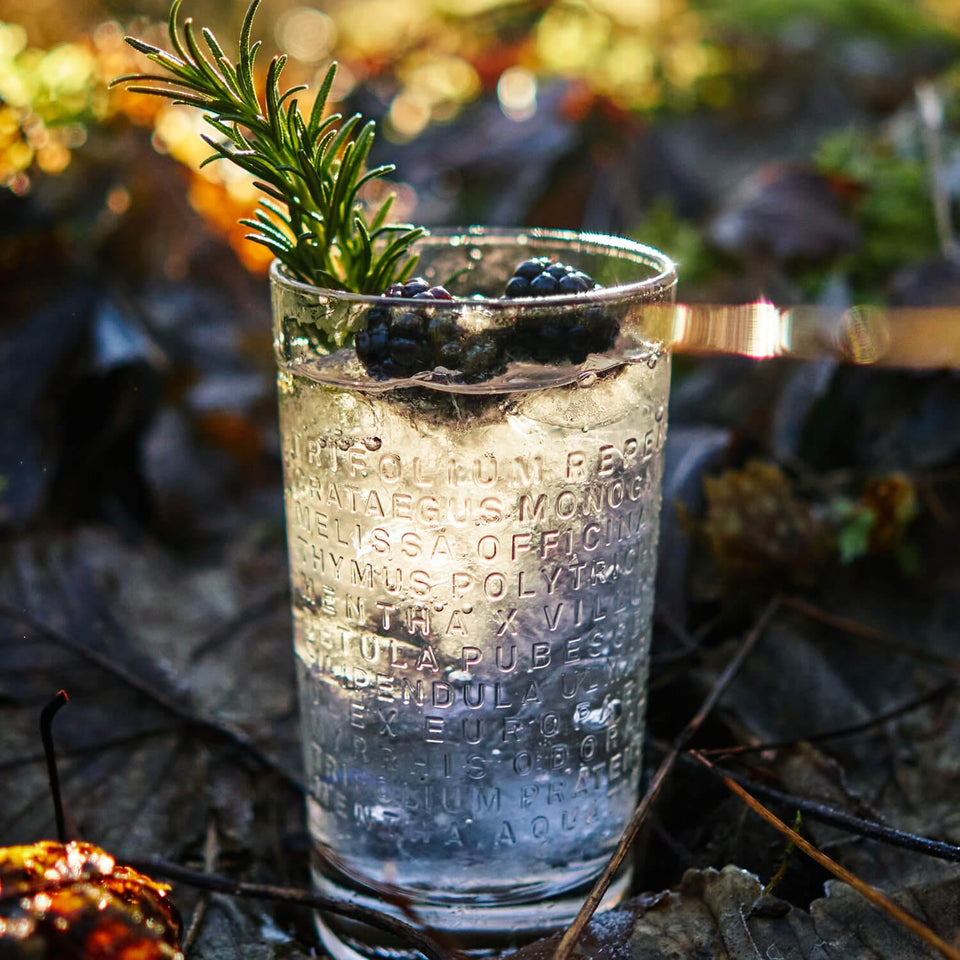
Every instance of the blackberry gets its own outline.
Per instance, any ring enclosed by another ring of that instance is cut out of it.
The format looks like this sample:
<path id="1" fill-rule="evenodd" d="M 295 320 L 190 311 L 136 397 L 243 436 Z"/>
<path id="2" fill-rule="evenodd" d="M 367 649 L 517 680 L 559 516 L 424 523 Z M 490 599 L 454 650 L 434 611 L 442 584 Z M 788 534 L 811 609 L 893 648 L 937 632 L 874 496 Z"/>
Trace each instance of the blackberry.
<path id="1" fill-rule="evenodd" d="M 544 306 L 543 310 L 527 309 L 522 311 L 508 346 L 509 352 L 516 357 L 542 363 L 583 363 L 590 353 L 600 353 L 613 348 L 619 329 L 618 319 L 604 306 L 598 304 L 574 310 Z M 581 294 L 600 287 L 587 274 L 576 268 L 544 256 L 520 262 L 506 286 L 505 295 L 510 298 Z"/>
<path id="2" fill-rule="evenodd" d="M 496 372 L 502 363 L 502 333 L 493 327 L 467 331 L 462 325 L 457 311 L 444 308 L 444 302 L 454 299 L 443 286 L 431 286 L 424 278 L 418 277 L 401 284 L 391 284 L 382 296 L 418 301 L 408 310 L 386 304 L 371 307 L 367 314 L 367 328 L 356 333 L 355 346 L 358 357 L 371 375 L 381 379 L 409 376 L 438 367 L 459 371 L 466 379 L 476 379 Z"/>
<path id="3" fill-rule="evenodd" d="M 524 261 L 517 266 L 513 275 L 506 285 L 505 296 L 510 298 L 531 297 L 538 297 L 584 293 L 598 286 L 588 275 L 574 267 L 555 261 L 551 261 L 549 257 L 539 257 Z"/>

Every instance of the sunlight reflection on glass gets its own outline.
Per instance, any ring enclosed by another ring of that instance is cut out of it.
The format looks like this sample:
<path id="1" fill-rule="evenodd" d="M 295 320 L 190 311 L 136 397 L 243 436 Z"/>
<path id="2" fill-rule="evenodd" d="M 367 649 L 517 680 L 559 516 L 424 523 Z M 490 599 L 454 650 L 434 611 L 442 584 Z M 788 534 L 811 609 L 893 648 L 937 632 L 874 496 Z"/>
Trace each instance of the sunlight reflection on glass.
<path id="1" fill-rule="evenodd" d="M 765 300 L 753 303 L 730 305 L 704 304 L 656 305 L 644 308 L 641 321 L 654 336 L 667 342 L 674 352 L 693 355 L 730 354 L 760 359 L 779 357 L 809 360 L 834 360 L 846 363 L 917 369 L 960 368 L 960 311 L 956 308 L 888 308 L 859 305 L 844 309 L 809 306 L 780 307 Z"/>
<path id="2" fill-rule="evenodd" d="M 671 340 L 676 344 L 685 346 L 687 352 L 715 352 L 734 353 L 757 358 L 767 358 L 782 355 L 789 350 L 791 325 L 789 312 L 783 312 L 775 305 L 765 300 L 754 303 L 730 305 L 678 305 L 676 309 Z"/>

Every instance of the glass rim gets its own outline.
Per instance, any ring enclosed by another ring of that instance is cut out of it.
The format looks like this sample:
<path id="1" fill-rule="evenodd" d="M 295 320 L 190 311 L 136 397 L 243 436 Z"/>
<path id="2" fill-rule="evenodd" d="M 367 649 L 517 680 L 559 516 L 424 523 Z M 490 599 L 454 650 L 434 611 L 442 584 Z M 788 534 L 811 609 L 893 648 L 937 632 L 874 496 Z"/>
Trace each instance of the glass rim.
<path id="1" fill-rule="evenodd" d="M 576 245 L 593 254 L 610 256 L 644 265 L 657 271 L 653 276 L 575 294 L 557 294 L 541 297 L 487 298 L 457 297 L 432 302 L 436 305 L 466 307 L 482 303 L 485 310 L 514 310 L 528 303 L 537 307 L 590 305 L 667 291 L 678 283 L 676 262 L 659 250 L 631 239 L 596 232 L 526 227 L 490 227 L 474 225 L 465 227 L 433 227 L 413 245 L 468 245 L 473 242 L 508 240 L 520 247 L 531 244 L 549 244 Z M 364 294 L 313 285 L 289 276 L 280 260 L 275 258 L 270 264 L 269 273 L 271 282 L 309 296 L 365 305 L 408 307 L 412 301 L 399 297 L 387 297 L 381 294 Z"/>

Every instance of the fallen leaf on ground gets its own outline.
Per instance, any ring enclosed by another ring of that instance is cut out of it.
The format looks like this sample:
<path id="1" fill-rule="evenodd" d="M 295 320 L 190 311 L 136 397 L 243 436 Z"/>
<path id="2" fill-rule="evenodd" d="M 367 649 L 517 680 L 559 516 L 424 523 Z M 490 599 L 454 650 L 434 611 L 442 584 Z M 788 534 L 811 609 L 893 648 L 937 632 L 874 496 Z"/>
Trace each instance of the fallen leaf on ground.
<path id="1" fill-rule="evenodd" d="M 20 958 L 60 960 L 184 960 L 179 948 L 180 921 L 169 899 L 170 888 L 128 867 L 117 864 L 112 856 L 93 844 L 75 841 L 64 844 L 43 840 L 35 844 L 0 848 L 0 958 Z"/>
<path id="2" fill-rule="evenodd" d="M 629 901 L 616 910 L 594 917 L 579 944 L 580 960 L 678 960 L 697 957 L 706 960 L 830 960 L 841 957 L 845 960 L 874 960 L 878 957 L 906 960 L 924 960 L 938 955 L 844 884 L 829 882 L 826 896 L 812 904 L 809 913 L 764 892 L 757 877 L 732 865 L 722 869 L 688 870 L 677 888 L 657 895 L 647 894 Z M 938 882 L 905 886 L 892 894 L 893 899 L 925 921 L 927 910 L 937 910 L 936 931 L 947 938 L 960 936 L 960 870 L 944 870 Z M 511 955 L 511 960 L 549 960 L 556 945 L 556 938 L 535 943 Z"/>

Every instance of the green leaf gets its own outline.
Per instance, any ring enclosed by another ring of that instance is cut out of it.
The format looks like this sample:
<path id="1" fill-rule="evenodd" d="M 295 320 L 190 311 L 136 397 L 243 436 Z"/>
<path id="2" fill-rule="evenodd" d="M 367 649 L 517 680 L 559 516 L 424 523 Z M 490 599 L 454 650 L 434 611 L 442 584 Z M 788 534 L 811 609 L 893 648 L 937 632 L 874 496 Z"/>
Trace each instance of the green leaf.
<path id="1" fill-rule="evenodd" d="M 125 42 L 139 52 L 149 56 L 154 56 L 162 53 L 161 49 L 131 36 L 125 36 Z"/>
<path id="2" fill-rule="evenodd" d="M 259 206 L 274 216 L 280 219 L 285 223 L 289 224 L 289 215 L 286 207 L 277 205 L 270 200 L 262 197 L 258 202 Z"/>
<path id="3" fill-rule="evenodd" d="M 290 143 L 295 144 L 303 142 L 299 132 L 304 126 L 296 100 L 292 100 L 287 110 L 287 133 Z M 306 88 L 302 87 L 292 89 L 305 89 Z M 287 91 L 284 95 L 285 96 L 291 92 Z"/>
<path id="4" fill-rule="evenodd" d="M 391 271 L 397 263 L 404 255 L 413 242 L 425 234 L 425 230 L 419 228 L 402 234 L 386 248 L 372 268 L 369 284 L 365 292 L 383 290 L 388 284 Z"/>
<path id="5" fill-rule="evenodd" d="M 257 101 L 253 75 L 254 62 L 258 51 L 261 45 L 261 40 L 251 45 L 253 21 L 262 0 L 252 0 L 245 14 L 241 28 L 239 42 L 239 57 L 238 66 L 239 76 L 244 88 L 247 99 L 251 103 Z"/>
<path id="6" fill-rule="evenodd" d="M 266 84 L 266 115 L 277 146 L 284 153 L 286 144 L 285 137 L 285 129 L 282 118 L 279 90 L 279 78 L 286 61 L 285 57 L 281 55 L 273 58 L 269 67 Z"/>
<path id="7" fill-rule="evenodd" d="M 372 240 L 362 217 L 354 217 L 354 225 L 357 233 L 360 239 L 360 247 L 359 254 L 356 266 L 357 282 L 362 282 L 362 279 L 369 273 L 373 255 Z"/>
<path id="8" fill-rule="evenodd" d="M 376 238 L 380 233 L 384 226 L 387 217 L 396 197 L 396 193 L 391 193 L 382 202 L 369 226 L 369 232 L 372 238 Z M 388 168 L 382 167 L 377 170 L 385 170 Z"/>
<path id="9" fill-rule="evenodd" d="M 255 219 L 247 218 L 242 218 L 239 223 L 259 231 L 263 235 L 272 237 L 279 244 L 288 247 L 292 245 L 289 237 L 281 229 L 271 222 L 261 211 L 257 211 L 257 215 Z"/>
<path id="10" fill-rule="evenodd" d="M 279 191 L 268 183 L 256 181 L 254 186 L 269 196 L 281 202 L 286 202 L 286 197 Z M 266 204 L 266 201 L 261 200 L 260 203 Z"/>
<path id="11" fill-rule="evenodd" d="M 419 260 L 419 255 L 411 255 L 394 279 L 400 282 L 404 282 L 409 279 L 413 275 Z"/>
<path id="12" fill-rule="evenodd" d="M 338 65 L 335 60 L 329 67 L 319 88 L 312 108 L 310 117 L 307 127 L 311 139 L 315 139 L 319 132 L 323 114 L 335 77 Z"/>
<path id="13" fill-rule="evenodd" d="M 151 81 L 163 83 L 169 83 L 180 84 L 199 91 L 203 90 L 202 85 L 194 85 L 181 81 L 172 79 L 168 77 L 151 74 L 128 74 L 117 77 L 110 81 L 110 86 L 134 82 Z M 139 89 L 134 92 L 141 92 Z"/>
<path id="14" fill-rule="evenodd" d="M 296 172 L 303 178 L 312 198 L 316 201 L 318 207 L 324 207 L 326 188 L 320 176 L 314 168 L 305 150 L 299 150 L 298 157 L 300 164 Z"/>
<path id="15" fill-rule="evenodd" d="M 278 102 L 281 104 L 285 102 L 288 98 L 301 91 L 310 89 L 306 84 L 299 84 L 287 89 L 280 97 Z M 293 110 L 296 102 L 295 100 L 290 109 Z"/>
<path id="16" fill-rule="evenodd" d="M 332 136 L 336 134 L 336 124 L 342 120 L 342 116 L 337 113 L 328 117 L 320 123 L 316 130 L 312 131 L 308 124 L 308 136 L 310 141 L 318 145 L 325 139 L 329 133 Z"/>
<path id="17" fill-rule="evenodd" d="M 142 87 L 134 85 L 127 88 L 130 92 L 146 95 L 158 96 L 170 99 L 176 103 L 195 107 L 199 109 L 206 109 L 207 101 L 201 97 L 192 97 L 184 93 L 180 90 L 155 87 Z"/>
<path id="18" fill-rule="evenodd" d="M 230 60 L 226 56 L 215 36 L 209 28 L 203 27 L 201 33 L 215 60 L 221 74 L 227 82 L 232 92 L 238 99 L 242 99 L 243 92 L 238 80 L 237 71 Z"/>
<path id="19" fill-rule="evenodd" d="M 178 24 L 179 11 L 182 4 L 182 0 L 172 0 L 168 21 L 168 33 L 173 47 L 183 62 L 187 60 L 187 54 L 179 35 Z"/>
<path id="20" fill-rule="evenodd" d="M 361 119 L 360 114 L 355 114 L 344 121 L 341 127 L 336 133 L 325 150 L 325 153 L 332 159 L 336 158 L 354 129 Z"/>
<path id="21" fill-rule="evenodd" d="M 266 247 L 275 253 L 282 261 L 287 262 L 287 257 L 290 248 L 288 244 L 282 243 L 269 236 L 259 233 L 245 234 L 245 239 L 258 243 Z"/>
<path id="22" fill-rule="evenodd" d="M 189 65 L 185 62 L 160 49 L 148 44 L 137 41 L 131 37 L 126 37 L 126 42 L 140 52 L 145 54 L 150 60 L 178 75 Z"/>
<path id="23" fill-rule="evenodd" d="M 221 60 L 225 59 L 225 55 L 219 44 L 216 40 L 215 36 L 209 28 L 204 27 L 201 32 L 211 52 L 216 60 Z"/>
<path id="24" fill-rule="evenodd" d="M 232 92 L 223 77 L 205 57 L 194 35 L 192 20 L 188 18 L 184 24 L 184 35 L 190 55 L 190 61 L 197 71 L 201 74 L 220 92 L 226 92 L 232 100 Z"/>
<path id="25" fill-rule="evenodd" d="M 839 525 L 836 536 L 841 563 L 848 564 L 867 555 L 869 551 L 871 533 L 877 520 L 873 510 L 860 504 L 853 503 L 843 498 L 838 498 L 831 503 L 831 513 Z"/>

